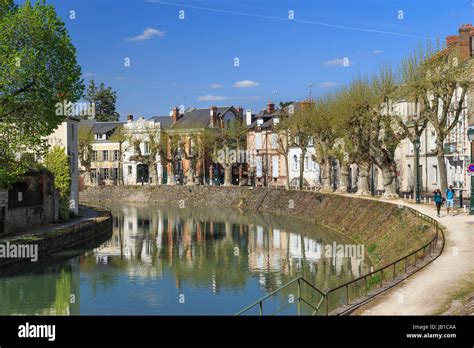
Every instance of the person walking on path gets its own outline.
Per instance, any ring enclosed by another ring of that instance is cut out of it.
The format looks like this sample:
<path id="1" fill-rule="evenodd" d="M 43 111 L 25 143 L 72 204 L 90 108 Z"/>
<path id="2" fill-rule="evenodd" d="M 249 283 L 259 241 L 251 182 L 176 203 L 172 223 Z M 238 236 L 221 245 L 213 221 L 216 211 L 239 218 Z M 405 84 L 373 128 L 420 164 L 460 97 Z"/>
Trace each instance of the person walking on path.
<path id="1" fill-rule="evenodd" d="M 440 217 L 441 207 L 443 204 L 443 196 L 440 189 L 437 189 L 433 191 L 434 196 L 434 200 L 436 205 L 436 212 L 438 213 L 438 217 Z"/>
<path id="2" fill-rule="evenodd" d="M 452 185 L 450 185 L 448 189 L 446 191 L 446 198 L 447 214 L 449 217 L 450 213 L 450 208 L 452 209 L 453 215 L 454 217 L 454 198 L 455 192 Z"/>
<path id="3" fill-rule="evenodd" d="M 440 212 L 443 201 L 443 196 L 442 198 L 441 190 L 440 189 L 436 189 L 433 193 L 434 193 L 434 200 L 436 207 L 437 211 L 437 215 L 439 219 L 440 217 Z"/>

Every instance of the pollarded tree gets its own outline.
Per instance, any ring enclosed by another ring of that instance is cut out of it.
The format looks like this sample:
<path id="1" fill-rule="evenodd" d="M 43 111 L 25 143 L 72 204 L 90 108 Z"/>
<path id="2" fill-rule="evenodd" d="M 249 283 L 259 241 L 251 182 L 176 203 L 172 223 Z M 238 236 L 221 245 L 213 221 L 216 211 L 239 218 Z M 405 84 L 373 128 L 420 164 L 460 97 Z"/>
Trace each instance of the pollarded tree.
<path id="1" fill-rule="evenodd" d="M 453 129 L 458 125 L 465 103 L 468 90 L 472 89 L 474 80 L 473 71 L 474 71 L 473 60 L 463 51 L 459 48 L 455 47 L 449 47 L 436 54 L 425 61 L 426 67 L 425 83 L 427 84 L 427 92 L 423 96 L 423 106 L 426 110 L 430 122 L 434 127 L 436 134 L 436 149 L 441 187 L 443 193 L 447 187 L 447 175 L 444 151 L 444 142 Z"/>
<path id="2" fill-rule="evenodd" d="M 368 80 L 363 78 L 357 78 L 346 88 L 342 90 L 338 96 L 338 101 L 335 107 L 339 116 L 335 119 L 337 122 L 335 126 L 343 142 L 345 149 L 349 156 L 357 165 L 359 169 L 358 188 L 357 195 L 365 195 L 369 194 L 368 183 L 368 175 L 369 167 L 373 160 L 371 153 L 371 148 L 374 141 L 374 137 L 375 133 L 373 127 L 372 118 L 373 109 L 370 97 L 372 93 L 372 89 Z"/>
<path id="3" fill-rule="evenodd" d="M 396 180 L 395 182 L 397 168 L 395 158 L 395 152 L 400 142 L 404 138 L 404 133 L 399 124 L 397 117 L 395 117 L 394 106 L 392 99 L 397 88 L 397 83 L 390 67 L 387 66 L 381 69 L 377 76 L 373 76 L 371 87 L 372 87 L 373 119 L 372 117 L 373 132 L 370 152 L 375 162 L 382 172 L 384 191 L 384 197 L 389 198 L 398 197 L 396 190 Z"/>
<path id="4" fill-rule="evenodd" d="M 114 131 L 112 135 L 110 136 L 109 140 L 118 143 L 119 154 L 118 159 L 118 172 L 117 185 L 124 185 L 123 174 L 123 167 L 124 153 L 130 149 L 133 145 L 133 136 L 125 129 L 123 125 L 119 125 Z"/>
<path id="5" fill-rule="evenodd" d="M 299 110 L 295 111 L 293 115 L 289 119 L 288 124 L 288 129 L 291 139 L 292 145 L 298 148 L 300 152 L 299 179 L 299 189 L 302 190 L 304 182 L 304 159 L 307 153 L 307 149 L 309 145 L 309 142 L 313 132 L 312 128 L 312 124 L 314 120 L 315 109 L 314 102 L 306 102 L 304 106 Z"/>
<path id="6" fill-rule="evenodd" d="M 321 189 L 324 191 L 332 191 L 331 186 L 331 176 L 330 174 L 332 158 L 337 158 L 341 164 L 341 174 L 346 175 L 343 162 L 344 158 L 339 141 L 338 142 L 339 135 L 337 131 L 337 119 L 340 115 L 336 104 L 338 101 L 338 95 L 334 94 L 329 94 L 322 97 L 317 100 L 315 106 L 311 109 L 313 113 L 312 117 L 312 121 L 310 125 L 310 132 L 313 136 L 316 152 L 316 154 L 313 159 L 321 164 Z M 343 186 L 347 191 L 347 185 L 344 180 Z"/>
<path id="7" fill-rule="evenodd" d="M 65 115 L 57 115 L 56 104 L 65 101 L 74 102 L 81 98 L 83 87 L 80 77 L 81 73 L 76 58 L 76 51 L 71 41 L 64 24 L 56 14 L 53 6 L 38 2 L 33 5 L 27 0 L 21 5 L 11 8 L 11 1 L 3 1 L 0 10 L 0 155 L 0 185 L 7 186 L 17 179 L 27 168 L 18 158 L 25 152 L 32 152 L 40 156 L 46 152 L 45 138 L 65 119 Z"/>
<path id="8" fill-rule="evenodd" d="M 425 62 L 433 56 L 433 51 L 430 45 L 425 48 L 420 47 L 403 60 L 400 67 L 400 72 L 401 78 L 400 85 L 395 96 L 397 102 L 405 101 L 409 106 L 407 115 L 394 114 L 394 117 L 398 119 L 399 126 L 403 132 L 403 137 L 409 139 L 413 145 L 419 141 L 429 122 L 429 108 L 424 108 L 424 96 L 428 95 L 428 84 L 425 77 L 427 72 L 426 70 L 427 66 Z M 416 177 L 417 168 L 413 165 L 414 177 Z"/>
<path id="9" fill-rule="evenodd" d="M 274 126 L 273 130 L 276 135 L 277 133 L 277 145 L 276 152 L 281 155 L 284 159 L 286 175 L 285 185 L 285 189 L 289 190 L 290 186 L 289 175 L 289 153 L 291 145 L 291 140 L 292 138 L 291 133 L 290 120 L 291 116 L 287 116 L 281 118 L 278 123 L 278 124 Z"/>

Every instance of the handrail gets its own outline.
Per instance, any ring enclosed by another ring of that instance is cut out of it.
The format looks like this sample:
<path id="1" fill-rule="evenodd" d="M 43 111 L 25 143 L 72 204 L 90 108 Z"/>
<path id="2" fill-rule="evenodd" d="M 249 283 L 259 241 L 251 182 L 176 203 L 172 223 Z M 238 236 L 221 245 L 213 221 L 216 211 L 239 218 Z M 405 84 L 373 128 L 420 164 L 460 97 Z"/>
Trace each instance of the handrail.
<path id="1" fill-rule="evenodd" d="M 423 250 L 424 259 L 426 256 L 426 248 L 429 248 L 429 253 L 434 252 L 438 243 L 438 239 L 440 235 L 442 243 L 438 255 L 423 266 L 424 267 L 438 257 L 444 249 L 445 243 L 445 239 L 443 231 L 440 227 L 438 221 L 427 215 L 417 210 L 407 206 L 403 206 L 402 209 L 407 209 L 416 216 L 426 221 L 435 227 L 436 231 L 432 239 L 421 247 L 407 255 L 400 258 L 383 267 L 377 269 L 364 275 L 344 283 L 334 288 L 329 289 L 325 292 L 319 289 L 304 278 L 300 276 L 281 286 L 267 295 L 253 303 L 237 313 L 235 315 L 240 315 L 259 304 L 260 308 L 260 315 L 263 315 L 262 302 L 297 281 L 299 287 L 301 280 L 322 296 L 317 308 L 301 297 L 298 288 L 298 301 L 303 301 L 311 307 L 315 309 L 313 316 L 317 313 L 324 299 L 326 302 L 326 315 L 329 315 L 329 295 L 334 292 L 343 288 L 346 288 L 346 304 L 350 305 L 349 292 L 348 286 L 364 279 L 365 283 L 365 289 L 366 297 L 368 292 L 367 285 L 367 278 L 375 275 L 379 273 L 381 274 L 380 281 L 380 287 L 383 283 L 383 271 L 389 268 L 393 267 L 393 279 L 395 279 L 396 271 L 396 265 L 404 260 L 405 264 L 405 274 L 407 274 L 407 259 L 415 255 L 414 264 L 416 268 L 416 254 Z M 273 313 L 277 313 L 281 309 L 278 309 Z M 287 305 L 282 308 L 288 307 Z"/>
<path id="2" fill-rule="evenodd" d="M 272 297 L 273 295 L 292 284 L 298 281 L 304 277 L 300 276 L 296 278 L 281 286 L 260 299 L 254 302 L 237 313 L 234 315 L 238 316 L 252 308 L 258 304 L 259 304 L 268 298 Z"/>

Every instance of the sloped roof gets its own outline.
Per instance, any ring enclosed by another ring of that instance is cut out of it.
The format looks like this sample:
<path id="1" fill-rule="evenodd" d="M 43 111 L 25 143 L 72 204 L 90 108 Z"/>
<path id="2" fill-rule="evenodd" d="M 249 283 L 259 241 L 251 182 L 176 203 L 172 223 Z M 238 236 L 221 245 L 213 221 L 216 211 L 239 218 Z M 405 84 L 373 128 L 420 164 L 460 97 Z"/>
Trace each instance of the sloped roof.
<path id="1" fill-rule="evenodd" d="M 118 126 L 127 123 L 125 122 L 118 121 L 110 122 L 97 122 L 96 120 L 92 119 L 88 119 L 84 120 L 79 121 L 79 127 L 82 128 L 86 128 L 93 132 L 95 134 L 104 134 L 109 132 L 113 130 L 118 127 Z"/>
<path id="2" fill-rule="evenodd" d="M 181 117 L 175 124 L 170 127 L 173 129 L 183 129 L 190 128 L 188 129 L 199 128 L 207 128 L 210 123 L 210 108 L 206 108 L 204 109 L 196 109 L 192 111 L 184 113 Z M 233 106 L 229 106 L 225 107 L 217 107 L 217 114 L 219 115 L 225 114 L 228 110 L 233 110 Z"/>
<path id="3" fill-rule="evenodd" d="M 160 123 L 162 128 L 170 128 L 172 124 L 172 117 L 170 116 L 154 116 L 149 119 L 149 120 L 153 120 Z"/>
<path id="4" fill-rule="evenodd" d="M 109 132 L 113 130 L 119 126 L 126 123 L 127 122 L 96 122 L 93 126 L 92 130 L 94 134 L 104 134 Z"/>

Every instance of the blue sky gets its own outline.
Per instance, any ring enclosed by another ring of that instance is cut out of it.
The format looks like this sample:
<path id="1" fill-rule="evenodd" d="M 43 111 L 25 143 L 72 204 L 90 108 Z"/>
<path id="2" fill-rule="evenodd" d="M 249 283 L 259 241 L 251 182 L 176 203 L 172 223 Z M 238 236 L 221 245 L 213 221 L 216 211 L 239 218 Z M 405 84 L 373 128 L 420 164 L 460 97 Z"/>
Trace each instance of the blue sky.
<path id="1" fill-rule="evenodd" d="M 49 0 L 66 24 L 73 42 L 76 47 L 85 82 L 92 78 L 112 87 L 117 92 L 118 100 L 117 108 L 122 120 L 129 114 L 148 117 L 167 114 L 172 107 L 180 103 L 188 107 L 208 107 L 212 105 L 234 105 L 258 111 L 270 100 L 275 101 L 300 100 L 308 96 L 310 82 L 314 97 L 326 93 L 347 83 L 356 76 L 373 72 L 383 63 L 399 64 L 400 60 L 427 38 L 439 38 L 444 41 L 446 36 L 457 34 L 460 24 L 473 22 L 473 8 L 470 0 L 211 0 Z M 344 67 L 341 60 L 349 57 L 350 66 Z M 185 19 L 179 19 L 179 10 L 184 10 Z M 124 61 L 127 56 L 130 60 L 130 66 L 126 68 Z M 289 11 L 294 11 L 294 20 L 288 19 Z M 75 19 L 70 19 L 70 10 L 75 11 Z M 241 66 L 233 66 L 236 56 Z"/>

